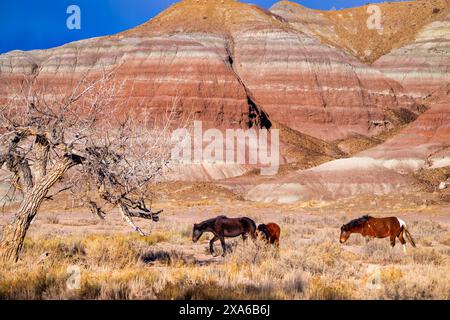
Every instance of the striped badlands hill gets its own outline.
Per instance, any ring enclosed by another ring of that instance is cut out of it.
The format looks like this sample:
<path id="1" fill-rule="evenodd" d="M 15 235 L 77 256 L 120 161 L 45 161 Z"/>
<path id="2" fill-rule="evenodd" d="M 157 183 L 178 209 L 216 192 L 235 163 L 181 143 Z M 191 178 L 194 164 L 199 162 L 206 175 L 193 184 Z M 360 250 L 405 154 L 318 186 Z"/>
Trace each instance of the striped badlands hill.
<path id="1" fill-rule="evenodd" d="M 319 39 L 295 29 L 275 15 L 258 7 L 229 0 L 185 0 L 176 4 L 145 24 L 116 35 L 75 42 L 53 49 L 24 52 L 14 51 L 0 56 L 0 94 L 5 95 L 11 91 L 11 86 L 26 73 L 38 73 L 38 80 L 61 90 L 68 90 L 82 74 L 119 66 L 117 75 L 126 81 L 124 93 L 128 100 L 128 107 L 140 115 L 146 111 L 151 120 L 160 117 L 175 100 L 181 114 L 193 114 L 207 126 L 220 127 L 247 127 L 253 124 L 270 125 L 265 116 L 290 128 L 320 139 L 331 140 L 346 138 L 355 134 L 372 135 L 396 126 L 400 121 L 392 110 L 408 109 L 416 111 L 412 100 L 403 94 L 401 85 L 341 50 L 323 43 Z"/>
<path id="2" fill-rule="evenodd" d="M 246 199 L 254 201 L 288 203 L 311 200 L 323 199 L 328 200 L 365 194 L 380 195 L 394 193 L 410 192 L 415 190 L 417 183 L 412 174 L 422 169 L 436 169 L 450 166 L 450 84 L 437 89 L 433 95 L 421 102 L 429 108 L 417 120 L 407 126 L 394 137 L 375 147 L 357 154 L 349 158 L 334 160 L 309 169 L 293 172 L 284 177 L 262 178 L 258 180 L 253 179 L 251 184 L 246 183 L 245 179 L 232 181 L 227 185 L 243 194 Z"/>
<path id="3" fill-rule="evenodd" d="M 410 95 L 416 97 L 423 97 L 431 94 L 443 84 L 450 83 L 450 12 L 445 18 L 434 22 L 423 28 L 412 43 L 399 48 L 392 51 L 375 62 L 374 66 L 390 78 L 394 79 L 402 84 Z"/>
<path id="4" fill-rule="evenodd" d="M 194 118 L 203 121 L 203 127 L 231 128 L 274 127 L 281 129 L 283 162 L 296 162 L 294 168 L 307 168 L 322 165 L 307 172 L 301 171 L 305 181 L 327 183 L 327 176 L 333 190 L 355 190 L 375 188 L 372 184 L 365 184 L 365 180 L 378 181 L 378 190 L 394 190 L 396 181 L 408 184 L 398 172 L 393 172 L 390 186 L 386 186 L 383 174 L 385 167 L 377 155 L 363 155 L 378 166 L 370 174 L 364 161 L 353 158 L 322 164 L 348 155 L 335 143 L 358 137 L 378 139 L 379 135 L 415 120 L 424 109 L 413 98 L 422 82 L 426 91 L 448 78 L 447 0 L 417 1 L 413 3 L 380 4 L 383 16 L 383 32 L 367 29 L 367 7 L 325 12 L 307 9 L 284 1 L 276 5 L 269 11 L 233 0 L 184 0 L 172 6 L 153 19 L 133 29 L 114 35 L 75 42 L 47 50 L 15 51 L 0 55 L 0 102 L 14 94 L 26 74 L 35 76 L 39 85 L 45 85 L 49 95 L 67 93 L 85 73 L 93 77 L 105 70 L 115 69 L 115 78 L 122 83 L 120 95 L 127 102 L 110 106 L 130 113 L 150 123 L 164 119 L 168 110 L 174 105 L 179 120 Z M 219 179 L 241 175 L 250 169 L 244 166 L 208 165 L 185 170 L 190 180 Z M 431 108 L 416 121 L 426 121 L 432 133 L 445 109 Z M 301 176 L 286 177 L 286 183 L 297 183 Z M 352 182 L 355 172 L 361 173 L 356 184 Z M 403 139 L 407 151 L 412 140 Z M 342 180 L 349 185 L 348 189 L 342 188 Z M 423 156 L 429 156 L 428 145 Z M 176 177 L 183 177 L 183 172 L 177 172 Z"/>
<path id="5" fill-rule="evenodd" d="M 444 20 L 450 11 L 450 5 L 449 0 L 419 0 L 406 2 L 387 2 L 340 10 L 323 11 L 306 8 L 294 2 L 282 1 L 275 4 L 270 8 L 271 12 L 281 17 L 294 28 L 311 35 L 320 37 L 324 42 L 329 43 L 344 50 L 364 62 L 372 63 L 392 50 L 414 42 L 420 32 L 430 24 L 436 21 Z M 372 18 L 379 14 L 379 26 Z"/>
<path id="6" fill-rule="evenodd" d="M 309 9 L 288 1 L 282 1 L 275 4 L 269 11 L 281 17 L 294 28 L 320 38 L 325 42 L 342 49 L 364 62 L 370 63 L 387 76 L 395 80 L 404 86 L 409 95 L 416 97 L 424 97 L 450 80 L 450 0 L 419 0 L 409 2 L 385 3 L 342 10 L 321 11 Z M 380 13 L 380 28 L 375 28 L 370 25 L 370 16 L 376 13 Z"/>

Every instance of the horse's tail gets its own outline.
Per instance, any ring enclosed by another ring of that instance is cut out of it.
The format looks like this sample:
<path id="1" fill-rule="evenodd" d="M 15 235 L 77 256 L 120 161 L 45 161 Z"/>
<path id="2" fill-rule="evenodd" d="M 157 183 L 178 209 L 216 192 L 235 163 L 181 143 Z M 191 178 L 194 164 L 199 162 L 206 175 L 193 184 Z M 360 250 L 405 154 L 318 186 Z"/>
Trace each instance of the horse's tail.
<path id="1" fill-rule="evenodd" d="M 416 246 L 415 242 L 410 233 L 407 229 L 406 226 L 403 226 L 403 231 L 407 239 L 413 247 L 417 247 Z"/>
<path id="2" fill-rule="evenodd" d="M 252 219 L 252 226 L 253 230 L 252 235 L 253 239 L 256 239 L 257 237 L 257 228 L 256 224 Z"/>
<path id="3" fill-rule="evenodd" d="M 247 218 L 246 219 L 249 223 L 249 232 L 252 239 L 256 239 L 257 235 L 256 233 L 257 229 L 256 223 L 255 223 L 253 219 Z"/>

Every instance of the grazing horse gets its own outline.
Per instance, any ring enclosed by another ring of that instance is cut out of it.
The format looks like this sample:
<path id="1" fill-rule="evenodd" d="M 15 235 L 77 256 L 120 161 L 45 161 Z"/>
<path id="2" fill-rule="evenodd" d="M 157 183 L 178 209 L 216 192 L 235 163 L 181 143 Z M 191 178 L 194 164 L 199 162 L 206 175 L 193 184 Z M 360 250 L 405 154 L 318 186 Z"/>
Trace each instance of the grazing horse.
<path id="1" fill-rule="evenodd" d="M 273 244 L 277 247 L 279 247 L 280 235 L 280 226 L 275 223 L 268 223 L 266 224 L 260 224 L 257 229 L 262 238 L 269 244 Z"/>
<path id="2" fill-rule="evenodd" d="M 215 241 L 220 240 L 223 250 L 223 257 L 226 254 L 225 237 L 236 237 L 241 235 L 244 241 L 246 240 L 249 234 L 254 240 L 256 237 L 256 223 L 251 219 L 246 217 L 234 218 L 229 218 L 223 215 L 215 218 L 209 219 L 193 226 L 193 234 L 192 239 L 195 244 L 204 232 L 211 232 L 215 236 L 210 241 L 210 251 L 212 255 L 214 251 L 213 245 Z"/>
<path id="3" fill-rule="evenodd" d="M 390 237 L 391 246 L 394 248 L 397 236 L 403 246 L 403 249 L 406 254 L 406 242 L 405 238 L 409 241 L 412 246 L 417 247 L 411 235 L 407 229 L 404 221 L 396 217 L 376 218 L 366 215 L 353 220 L 341 227 L 340 243 L 345 243 L 352 233 L 360 233 L 362 236 L 367 237 L 381 238 Z"/>

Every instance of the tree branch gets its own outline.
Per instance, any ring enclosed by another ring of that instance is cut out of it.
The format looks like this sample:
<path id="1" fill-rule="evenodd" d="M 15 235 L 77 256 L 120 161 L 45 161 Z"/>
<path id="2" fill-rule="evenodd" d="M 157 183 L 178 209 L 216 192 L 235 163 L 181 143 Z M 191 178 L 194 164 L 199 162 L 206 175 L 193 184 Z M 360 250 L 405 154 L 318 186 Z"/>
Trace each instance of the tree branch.
<path id="1" fill-rule="evenodd" d="M 121 202 L 119 202 L 119 208 L 122 214 L 123 219 L 130 224 L 134 231 L 137 231 L 141 236 L 145 236 L 146 234 L 136 225 L 135 224 L 131 218 L 131 213 L 126 205 Z"/>
<path id="2" fill-rule="evenodd" d="M 105 218 L 106 214 L 94 201 L 90 200 L 88 200 L 88 204 L 92 213 L 96 215 L 101 219 L 103 220 Z"/>
<path id="3" fill-rule="evenodd" d="M 164 211 L 162 210 L 160 210 L 155 212 L 151 212 L 151 210 L 148 210 L 148 214 L 147 212 L 137 211 L 129 211 L 129 215 L 132 217 L 137 217 L 147 219 L 151 219 L 155 222 L 159 221 L 159 214 Z"/>

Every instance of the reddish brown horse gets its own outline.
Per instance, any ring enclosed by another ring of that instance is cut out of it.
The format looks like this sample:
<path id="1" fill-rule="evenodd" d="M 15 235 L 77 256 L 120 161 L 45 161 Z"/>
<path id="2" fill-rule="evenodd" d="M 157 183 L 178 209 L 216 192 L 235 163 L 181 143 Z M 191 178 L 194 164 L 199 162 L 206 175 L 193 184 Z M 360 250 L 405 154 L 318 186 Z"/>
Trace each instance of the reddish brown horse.
<path id="1" fill-rule="evenodd" d="M 229 218 L 225 216 L 218 216 L 218 217 L 206 220 L 198 224 L 194 224 L 192 239 L 195 244 L 204 232 L 211 232 L 215 236 L 210 241 L 210 251 L 212 255 L 214 251 L 213 245 L 215 241 L 220 240 L 223 250 L 223 257 L 226 253 L 225 237 L 236 237 L 241 235 L 244 241 L 246 240 L 249 234 L 254 240 L 256 237 L 256 223 L 251 219 L 246 217 L 236 218 Z"/>
<path id="2" fill-rule="evenodd" d="M 258 229 L 257 227 L 258 232 L 265 241 L 270 244 L 274 244 L 277 247 L 279 247 L 280 235 L 280 227 L 275 223 L 269 223 L 265 224 L 262 224 L 258 225 Z"/>
<path id="3" fill-rule="evenodd" d="M 341 227 L 340 243 L 345 243 L 352 233 L 358 233 L 365 237 L 383 238 L 390 237 L 391 246 L 395 247 L 396 237 L 402 243 L 404 252 L 406 253 L 406 242 L 405 238 L 409 241 L 412 246 L 416 247 L 415 243 L 411 235 L 407 229 L 404 221 L 396 217 L 376 218 L 367 215 L 353 220 Z"/>

